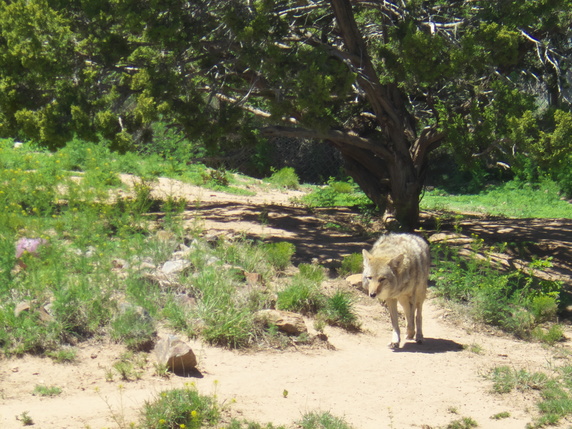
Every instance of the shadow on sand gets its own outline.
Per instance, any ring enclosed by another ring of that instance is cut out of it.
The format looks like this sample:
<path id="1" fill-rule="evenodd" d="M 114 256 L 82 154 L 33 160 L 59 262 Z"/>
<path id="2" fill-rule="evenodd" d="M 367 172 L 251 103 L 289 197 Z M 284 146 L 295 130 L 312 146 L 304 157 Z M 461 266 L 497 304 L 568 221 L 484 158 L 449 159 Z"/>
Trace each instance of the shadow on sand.
<path id="1" fill-rule="evenodd" d="M 418 344 L 415 342 L 407 342 L 402 344 L 401 348 L 393 350 L 396 352 L 421 353 L 430 354 L 452 352 L 458 352 L 463 350 L 463 345 L 451 340 L 434 338 L 425 338 L 422 344 Z"/>

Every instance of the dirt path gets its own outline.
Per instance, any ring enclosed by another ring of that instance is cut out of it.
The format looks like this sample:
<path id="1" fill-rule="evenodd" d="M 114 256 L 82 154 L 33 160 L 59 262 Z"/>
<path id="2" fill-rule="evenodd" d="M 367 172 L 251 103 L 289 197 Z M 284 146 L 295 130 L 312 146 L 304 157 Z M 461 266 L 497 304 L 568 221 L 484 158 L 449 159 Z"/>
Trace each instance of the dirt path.
<path id="1" fill-rule="evenodd" d="M 228 407 L 233 417 L 292 426 L 303 414 L 312 411 L 328 411 L 343 418 L 357 429 L 404 428 L 437 428 L 464 417 L 471 417 L 483 428 L 523 428 L 535 417 L 537 392 L 517 392 L 502 396 L 491 393 L 491 382 L 484 377 L 492 367 L 503 365 L 535 371 L 549 371 L 560 362 L 561 349 L 571 349 L 567 342 L 555 348 L 548 348 L 480 330 L 463 321 L 456 320 L 433 299 L 427 300 L 424 313 L 425 344 L 407 343 L 396 352 L 386 347 L 390 337 L 390 327 L 386 311 L 375 302 L 362 295 L 356 306 L 363 324 L 363 333 L 353 334 L 329 326 L 325 330 L 333 350 L 324 348 L 247 353 L 215 348 L 199 342 L 191 343 L 199 360 L 199 374 L 190 378 L 172 377 L 168 379 L 155 376 L 151 356 L 139 381 L 105 381 L 114 360 L 124 351 L 121 346 L 110 344 L 85 344 L 80 346 L 77 365 L 54 364 L 50 359 L 28 357 L 0 361 L 0 428 L 22 428 L 22 423 L 15 418 L 26 411 L 39 429 L 83 428 L 122 428 L 137 420 L 139 409 L 146 400 L 151 400 L 162 391 L 194 383 L 202 394 L 213 394 Z M 189 224 L 197 223 L 211 234 L 238 232 L 267 239 L 288 240 L 296 243 L 298 259 L 308 261 L 316 257 L 321 263 L 357 251 L 370 242 L 354 235 L 323 228 L 328 210 L 311 212 L 287 203 L 296 192 L 260 192 L 254 197 L 235 197 L 164 180 L 157 191 L 183 195 L 196 206 L 184 214 Z M 63 393 L 53 398 L 33 396 L 35 385 L 59 386 Z M 348 210 L 338 210 L 336 217 L 350 223 L 354 214 Z M 494 421 L 491 416 L 501 412 L 510 412 L 510 418 Z M 572 238 L 561 234 L 563 246 L 569 245 Z M 568 427 L 571 422 L 563 422 L 560 427 Z M 564 276 L 569 268 L 563 264 Z"/>
<path id="2" fill-rule="evenodd" d="M 138 410 L 146 400 L 151 400 L 163 390 L 181 387 L 190 382 L 195 383 L 202 394 L 217 394 L 218 399 L 229 406 L 233 416 L 263 422 L 290 425 L 306 412 L 322 410 L 343 417 L 357 429 L 428 427 L 443 426 L 462 417 L 472 417 L 483 428 L 523 428 L 533 418 L 535 393 L 500 395 L 490 393 L 491 383 L 484 377 L 493 366 L 506 365 L 533 370 L 547 370 L 556 362 L 555 351 L 537 345 L 469 330 L 447 321 L 447 313 L 430 300 L 425 310 L 426 342 L 422 345 L 407 343 L 397 352 L 385 347 L 391 333 L 386 315 L 378 304 L 364 301 L 359 307 L 365 330 L 360 334 L 350 334 L 335 328 L 325 328 L 334 350 L 323 349 L 281 352 L 243 353 L 216 348 L 197 342 L 191 343 L 199 358 L 200 376 L 189 378 L 173 377 L 165 379 L 154 376 L 150 362 L 141 380 L 132 382 L 106 381 L 106 373 L 123 349 L 115 344 L 82 346 L 78 365 L 58 365 L 47 359 L 28 357 L 0 362 L 0 381 L 2 388 L 0 407 L 0 428 L 18 428 L 23 425 L 14 418 L 27 411 L 39 428 L 127 427 L 128 422 L 137 420 Z M 33 396 L 33 389 L 38 384 L 61 387 L 64 393 L 52 399 Z M 492 415 L 509 411 L 511 418 L 492 421 Z M 463 346 L 477 345 L 482 351 L 478 354 Z"/>

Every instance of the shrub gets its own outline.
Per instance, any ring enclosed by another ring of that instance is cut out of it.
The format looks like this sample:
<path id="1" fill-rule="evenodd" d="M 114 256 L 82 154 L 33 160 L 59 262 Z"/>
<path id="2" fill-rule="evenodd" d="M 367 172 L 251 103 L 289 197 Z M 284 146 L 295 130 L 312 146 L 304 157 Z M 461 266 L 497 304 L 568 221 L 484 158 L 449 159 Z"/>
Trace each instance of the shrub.
<path id="1" fill-rule="evenodd" d="M 332 295 L 333 296 L 327 298 L 323 308 L 320 313 L 328 324 L 339 326 L 345 329 L 352 330 L 357 330 L 360 326 L 358 318 L 354 310 L 352 297 L 349 293 L 339 290 Z"/>
<path id="2" fill-rule="evenodd" d="M 298 275 L 311 281 L 317 284 L 319 284 L 324 280 L 325 276 L 324 269 L 320 266 L 315 264 L 311 264 L 301 263 L 298 267 L 299 271 Z"/>
<path id="3" fill-rule="evenodd" d="M 352 429 L 352 426 L 350 425 L 342 419 L 334 416 L 328 412 L 311 412 L 304 415 L 301 421 L 297 422 L 297 423 L 301 429 Z"/>
<path id="4" fill-rule="evenodd" d="M 276 306 L 279 309 L 288 311 L 299 312 L 303 314 L 313 314 L 323 307 L 324 300 L 324 296 L 320 293 L 319 289 L 314 282 L 299 276 L 295 276 L 289 285 L 283 290 L 278 292 Z"/>
<path id="5" fill-rule="evenodd" d="M 155 339 L 156 333 L 153 321 L 145 311 L 137 307 L 128 306 L 121 311 L 111 323 L 111 338 L 117 341 L 121 341 L 131 350 L 137 351 L 150 349 Z"/>
<path id="6" fill-rule="evenodd" d="M 159 397 L 153 402 L 147 402 L 143 408 L 140 423 L 140 428 L 151 429 L 179 429 L 184 427 L 188 429 L 199 429 L 206 426 L 215 426 L 220 420 L 221 412 L 214 397 L 200 395 L 192 385 L 186 385 L 184 388 L 165 391 L 159 394 Z"/>
<path id="7" fill-rule="evenodd" d="M 341 266 L 338 271 L 341 277 L 347 275 L 361 273 L 363 269 L 363 257 L 362 253 L 354 253 L 344 257 L 341 262 Z"/>
<path id="8" fill-rule="evenodd" d="M 289 189 L 299 189 L 299 179 L 293 167 L 285 167 L 274 172 L 268 180 L 271 183 L 276 186 Z"/>
<path id="9" fill-rule="evenodd" d="M 311 207 L 360 206 L 364 207 L 372 204 L 371 200 L 365 195 L 353 181 L 345 182 L 341 182 L 330 178 L 327 185 L 322 187 L 317 188 L 312 192 L 303 196 L 301 202 Z"/>
<path id="10" fill-rule="evenodd" d="M 432 275 L 435 282 L 435 289 L 436 294 L 453 301 L 468 305 L 468 312 L 476 319 L 487 324 L 494 325 L 521 338 L 530 339 L 535 328 L 540 324 L 554 319 L 558 308 L 558 296 L 562 286 L 560 282 L 541 280 L 534 277 L 532 272 L 515 271 L 507 273 L 496 270 L 489 260 L 473 256 L 462 258 L 457 251 L 449 247 L 435 245 L 433 249 L 437 266 Z M 530 264 L 539 270 L 547 262 L 537 261 Z M 487 249 L 479 248 L 474 250 L 486 255 Z M 477 240 L 476 246 L 482 246 Z"/>
<path id="11" fill-rule="evenodd" d="M 264 250 L 266 254 L 266 258 L 272 266 L 279 270 L 284 270 L 291 263 L 291 259 L 295 252 L 295 247 L 292 243 L 284 242 L 277 242 L 275 243 L 268 243 L 264 245 Z"/>

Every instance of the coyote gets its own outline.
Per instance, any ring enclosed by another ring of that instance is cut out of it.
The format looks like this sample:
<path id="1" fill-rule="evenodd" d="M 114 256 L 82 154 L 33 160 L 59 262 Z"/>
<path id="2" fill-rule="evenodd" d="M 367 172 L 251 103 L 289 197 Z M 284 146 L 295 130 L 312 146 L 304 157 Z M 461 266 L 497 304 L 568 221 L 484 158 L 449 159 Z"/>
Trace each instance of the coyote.
<path id="1" fill-rule="evenodd" d="M 430 253 L 428 244 L 422 238 L 412 234 L 390 234 L 380 237 L 374 245 L 371 251 L 363 250 L 364 267 L 362 280 L 364 289 L 368 291 L 370 297 L 378 299 L 385 302 L 389 310 L 393 331 L 392 340 L 389 344 L 389 348 L 399 348 L 400 342 L 400 332 L 398 318 L 397 301 L 399 301 L 404 311 L 407 323 L 407 339 L 411 340 L 415 337 L 416 343 L 422 343 L 423 339 L 422 324 L 422 306 L 426 296 L 430 264 Z"/>

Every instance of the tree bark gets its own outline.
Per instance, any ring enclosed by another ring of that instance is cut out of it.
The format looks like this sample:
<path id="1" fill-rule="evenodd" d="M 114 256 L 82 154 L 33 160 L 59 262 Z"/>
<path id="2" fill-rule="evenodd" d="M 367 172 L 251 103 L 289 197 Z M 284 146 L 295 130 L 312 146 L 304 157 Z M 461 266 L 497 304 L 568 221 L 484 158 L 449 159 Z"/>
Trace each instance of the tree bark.
<path id="1" fill-rule="evenodd" d="M 411 149 L 414 142 L 423 143 L 417 140 L 414 120 L 406 109 L 403 96 L 394 84 L 381 84 L 371 61 L 355 20 L 350 0 L 330 0 L 346 48 L 350 54 L 358 83 L 363 90 L 377 120 L 381 133 L 375 144 L 379 148 L 384 148 L 368 155 L 355 150 L 339 146 L 340 151 L 349 162 L 349 172 L 366 193 L 382 209 L 388 206 L 394 210 L 395 216 L 404 230 L 411 230 L 417 227 L 419 216 L 419 195 L 422 184 L 422 178 L 415 167 Z M 369 159 L 376 156 L 383 158 L 375 162 Z M 389 194 L 389 198 L 381 198 L 383 194 Z"/>

